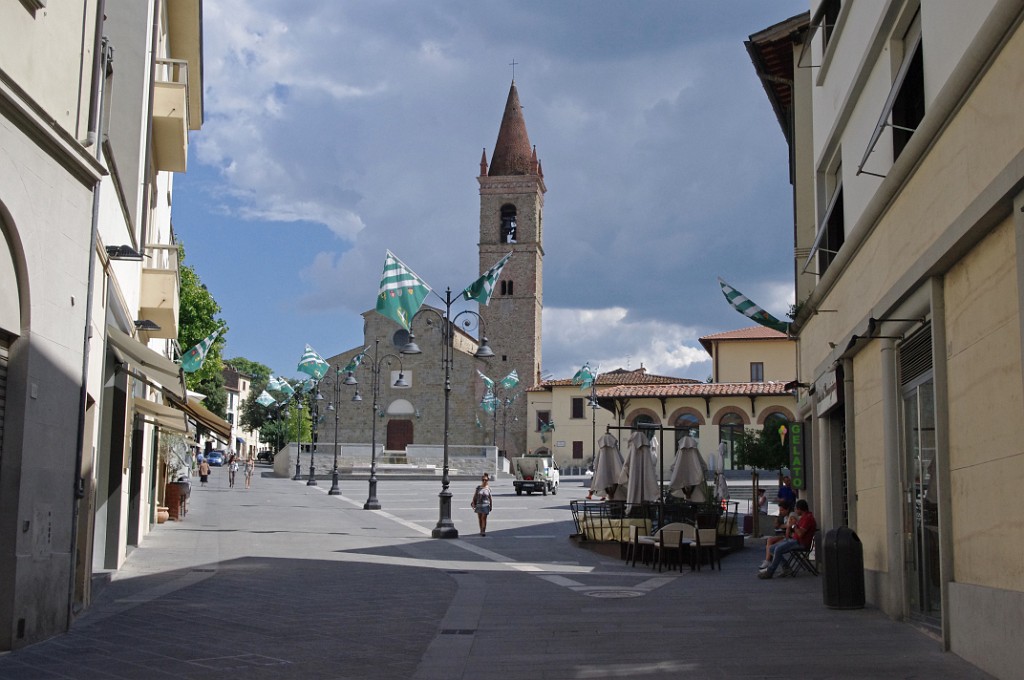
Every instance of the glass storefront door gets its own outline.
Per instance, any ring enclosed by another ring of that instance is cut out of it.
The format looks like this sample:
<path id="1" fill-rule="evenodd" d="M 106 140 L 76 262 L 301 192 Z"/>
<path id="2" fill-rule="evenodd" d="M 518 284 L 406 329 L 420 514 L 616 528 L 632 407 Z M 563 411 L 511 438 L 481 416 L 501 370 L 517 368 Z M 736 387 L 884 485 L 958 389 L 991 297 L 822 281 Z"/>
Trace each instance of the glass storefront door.
<path id="1" fill-rule="evenodd" d="M 903 401 L 906 502 L 904 529 L 906 540 L 905 568 L 907 581 L 907 593 L 911 615 L 938 625 L 941 619 L 938 507 L 938 491 L 935 471 L 936 459 L 934 384 L 929 372 L 913 383 L 904 386 Z"/>

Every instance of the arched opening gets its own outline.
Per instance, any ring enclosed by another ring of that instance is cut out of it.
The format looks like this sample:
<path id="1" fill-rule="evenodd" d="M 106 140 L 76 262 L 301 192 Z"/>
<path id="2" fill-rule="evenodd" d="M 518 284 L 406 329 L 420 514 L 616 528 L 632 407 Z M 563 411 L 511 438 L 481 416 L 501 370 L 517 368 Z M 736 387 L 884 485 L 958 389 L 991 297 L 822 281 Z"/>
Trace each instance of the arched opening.
<path id="1" fill-rule="evenodd" d="M 733 469 L 733 446 L 739 434 L 743 432 L 744 424 L 743 418 L 738 413 L 725 413 L 719 421 L 719 442 L 726 444 L 724 452 L 724 465 L 725 469 Z"/>
<path id="2" fill-rule="evenodd" d="M 675 420 L 674 425 L 677 429 L 675 433 L 675 449 L 678 449 L 680 440 L 686 436 L 690 436 L 699 442 L 700 432 L 699 433 L 700 419 L 692 413 L 681 413 Z"/>
<path id="3" fill-rule="evenodd" d="M 501 209 L 500 243 L 513 244 L 517 242 L 517 212 L 515 206 L 510 204 L 505 204 Z"/>

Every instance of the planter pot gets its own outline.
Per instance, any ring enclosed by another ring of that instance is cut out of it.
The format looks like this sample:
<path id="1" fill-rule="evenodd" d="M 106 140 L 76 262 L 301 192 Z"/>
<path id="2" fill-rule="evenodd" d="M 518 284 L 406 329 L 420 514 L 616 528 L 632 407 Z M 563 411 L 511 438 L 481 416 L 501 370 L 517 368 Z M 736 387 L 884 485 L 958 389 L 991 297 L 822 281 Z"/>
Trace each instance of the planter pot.
<path id="1" fill-rule="evenodd" d="M 157 506 L 157 511 L 156 516 L 158 524 L 163 524 L 168 520 L 169 516 L 169 512 L 168 507 L 164 506 Z"/>

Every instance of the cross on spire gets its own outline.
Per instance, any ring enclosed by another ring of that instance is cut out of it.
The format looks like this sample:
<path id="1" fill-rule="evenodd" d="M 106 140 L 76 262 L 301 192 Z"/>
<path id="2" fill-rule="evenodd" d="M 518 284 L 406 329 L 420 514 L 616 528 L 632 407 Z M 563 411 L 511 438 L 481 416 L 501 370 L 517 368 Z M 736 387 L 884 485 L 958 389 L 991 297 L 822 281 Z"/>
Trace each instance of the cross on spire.
<path id="1" fill-rule="evenodd" d="M 509 65 L 512 67 L 512 79 L 514 83 L 515 75 L 515 67 L 518 63 L 518 61 L 517 63 L 513 57 L 512 63 L 511 61 Z"/>

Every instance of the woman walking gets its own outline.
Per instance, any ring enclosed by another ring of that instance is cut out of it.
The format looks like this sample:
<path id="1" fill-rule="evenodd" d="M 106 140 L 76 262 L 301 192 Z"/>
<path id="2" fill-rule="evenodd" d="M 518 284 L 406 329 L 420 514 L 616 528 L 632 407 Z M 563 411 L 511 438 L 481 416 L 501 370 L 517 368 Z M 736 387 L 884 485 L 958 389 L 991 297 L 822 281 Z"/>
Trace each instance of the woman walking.
<path id="1" fill-rule="evenodd" d="M 200 476 L 201 486 L 206 486 L 210 472 L 210 466 L 204 456 L 201 461 L 198 467 L 198 471 Z"/>
<path id="2" fill-rule="evenodd" d="M 489 485 L 489 475 L 485 473 L 482 478 L 482 483 L 476 488 L 471 505 L 477 515 L 481 536 L 486 536 L 487 517 L 492 507 L 492 494 Z"/>
<path id="3" fill-rule="evenodd" d="M 245 488 L 248 489 L 250 488 L 253 475 L 254 474 L 255 460 L 252 454 L 250 454 L 245 463 Z"/>

